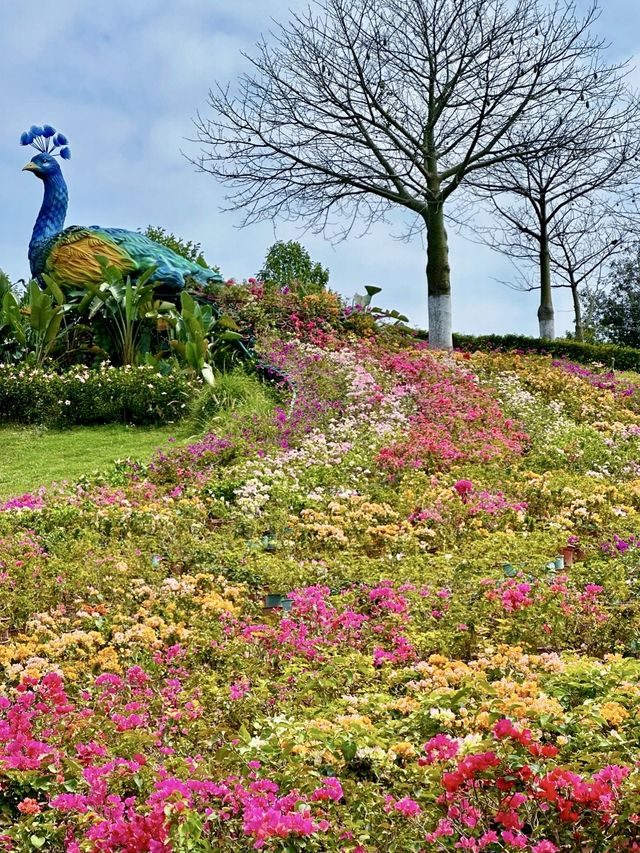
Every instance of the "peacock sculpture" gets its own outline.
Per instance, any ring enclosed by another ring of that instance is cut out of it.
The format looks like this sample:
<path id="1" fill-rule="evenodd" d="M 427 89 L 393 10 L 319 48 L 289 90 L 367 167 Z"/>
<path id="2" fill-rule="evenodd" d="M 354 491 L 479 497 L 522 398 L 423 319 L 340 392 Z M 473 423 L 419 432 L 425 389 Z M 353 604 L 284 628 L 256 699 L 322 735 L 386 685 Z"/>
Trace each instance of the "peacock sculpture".
<path id="1" fill-rule="evenodd" d="M 39 152 L 22 168 L 35 174 L 44 183 L 44 199 L 32 233 L 28 254 L 32 277 L 44 286 L 44 275 L 51 275 L 59 284 L 74 287 L 90 283 L 99 284 L 104 281 L 103 264 L 114 267 L 134 281 L 144 272 L 154 269 L 147 281 L 158 284 L 155 293 L 159 298 L 177 301 L 177 295 L 189 285 L 197 289 L 224 281 L 219 273 L 192 262 L 163 245 L 139 233 L 124 229 L 95 226 L 64 226 L 68 204 L 68 189 L 57 159 L 68 160 L 71 155 L 67 138 L 50 125 L 34 126 L 20 136 L 21 145 L 34 147 Z M 254 349 L 254 337 L 250 329 L 236 336 L 235 347 L 264 378 L 293 387 L 292 381 L 286 373 L 265 361 Z M 211 305 L 216 317 L 221 314 L 213 298 L 201 295 L 202 300 Z"/>
<path id="2" fill-rule="evenodd" d="M 222 282 L 220 274 L 190 261 L 164 246 L 139 233 L 124 229 L 95 226 L 76 226 L 64 227 L 68 203 L 68 190 L 58 159 L 67 160 L 71 157 L 67 138 L 47 124 L 40 126 L 34 125 L 20 136 L 21 145 L 34 147 L 39 152 L 22 169 L 31 172 L 44 182 L 44 199 L 32 233 L 28 254 L 32 276 L 42 284 L 44 274 L 49 274 L 62 285 L 77 286 L 88 282 L 101 283 L 104 279 L 101 261 L 120 270 L 123 275 L 134 280 L 143 272 L 154 266 L 150 281 L 157 283 L 157 295 L 166 298 L 174 298 L 189 283 L 199 287 Z"/>

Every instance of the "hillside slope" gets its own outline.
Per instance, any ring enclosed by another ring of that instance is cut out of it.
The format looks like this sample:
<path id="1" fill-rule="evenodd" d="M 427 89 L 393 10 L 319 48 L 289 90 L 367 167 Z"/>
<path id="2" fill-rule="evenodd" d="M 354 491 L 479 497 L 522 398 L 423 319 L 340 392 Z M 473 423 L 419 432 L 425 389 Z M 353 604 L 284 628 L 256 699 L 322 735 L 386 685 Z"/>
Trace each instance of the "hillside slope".
<path id="1" fill-rule="evenodd" d="M 293 376 L 295 395 L 282 394 L 272 411 L 231 413 L 221 432 L 163 454 L 125 476 L 11 502 L 0 513 L 0 816 L 0 850 L 129 851 L 425 851 L 429 850 L 622 851 L 640 849 L 640 660 L 640 390 L 627 382 L 538 356 L 431 353 L 396 336 L 270 341 L 267 358 Z"/>

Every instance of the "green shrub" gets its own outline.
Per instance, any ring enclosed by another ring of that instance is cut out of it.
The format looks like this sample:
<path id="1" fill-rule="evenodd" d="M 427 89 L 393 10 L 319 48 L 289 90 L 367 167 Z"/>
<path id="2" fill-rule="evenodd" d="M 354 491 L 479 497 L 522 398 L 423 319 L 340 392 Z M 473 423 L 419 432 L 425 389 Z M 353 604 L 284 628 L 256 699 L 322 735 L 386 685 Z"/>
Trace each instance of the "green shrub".
<path id="1" fill-rule="evenodd" d="M 162 375 L 150 366 L 116 368 L 104 365 L 95 371 L 81 366 L 62 373 L 24 366 L 0 365 L 0 421 L 27 424 L 41 424 L 61 426 L 122 422 L 142 425 L 177 421 L 185 415 L 190 398 L 196 394 L 199 383 L 180 373 Z"/>
<path id="2" fill-rule="evenodd" d="M 228 412 L 246 412 L 247 416 L 259 415 L 271 410 L 274 404 L 273 391 L 265 386 L 259 379 L 238 368 L 228 373 L 215 373 L 214 385 L 204 385 L 197 397 L 192 400 L 189 407 L 189 414 L 199 429 L 207 430 L 217 426 Z"/>
<path id="3" fill-rule="evenodd" d="M 455 348 L 467 351 L 506 351 L 521 350 L 527 353 L 535 353 L 548 354 L 558 358 L 566 358 L 576 362 L 588 364 L 598 362 L 613 369 L 640 371 L 640 349 L 612 344 L 594 344 L 565 339 L 550 341 L 518 335 L 492 335 L 476 336 L 460 334 L 453 334 L 453 343 Z M 419 332 L 418 337 L 428 338 L 428 333 Z"/>

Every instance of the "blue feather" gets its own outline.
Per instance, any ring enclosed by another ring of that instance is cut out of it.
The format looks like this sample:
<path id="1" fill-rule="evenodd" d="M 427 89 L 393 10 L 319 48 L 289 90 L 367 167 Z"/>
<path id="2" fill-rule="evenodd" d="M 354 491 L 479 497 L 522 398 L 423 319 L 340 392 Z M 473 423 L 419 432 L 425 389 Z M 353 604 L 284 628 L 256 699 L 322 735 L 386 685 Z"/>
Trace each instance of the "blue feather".
<path id="1" fill-rule="evenodd" d="M 60 151 L 60 156 L 62 159 L 69 160 L 71 157 L 71 152 L 69 147 L 63 147 Z"/>
<path id="2" fill-rule="evenodd" d="M 57 133 L 54 139 L 54 144 L 57 146 L 63 146 L 68 144 L 68 140 L 66 136 L 61 133 Z"/>
<path id="3" fill-rule="evenodd" d="M 20 143 L 24 146 L 29 145 L 33 142 L 34 136 L 29 132 L 23 132 L 20 137 Z"/>
<path id="4" fill-rule="evenodd" d="M 55 135 L 56 131 L 51 125 L 45 124 L 42 129 L 42 134 L 46 139 Z"/>
<path id="5" fill-rule="evenodd" d="M 33 125 L 30 129 L 30 133 L 35 137 L 44 135 L 43 134 L 43 128 L 39 126 Z"/>

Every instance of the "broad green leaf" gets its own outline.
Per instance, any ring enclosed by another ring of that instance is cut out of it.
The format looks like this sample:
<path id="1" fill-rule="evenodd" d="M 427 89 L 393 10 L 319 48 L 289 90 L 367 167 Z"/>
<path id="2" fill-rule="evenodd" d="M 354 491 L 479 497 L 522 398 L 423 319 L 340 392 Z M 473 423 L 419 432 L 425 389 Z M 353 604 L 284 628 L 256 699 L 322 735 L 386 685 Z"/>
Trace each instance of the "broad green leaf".
<path id="1" fill-rule="evenodd" d="M 59 309 L 56 314 L 52 316 L 44 337 L 45 343 L 50 344 L 54 341 L 58 334 L 63 316 L 62 312 Z"/>
<path id="2" fill-rule="evenodd" d="M 181 294 L 181 305 L 183 310 L 189 313 L 193 313 L 196 305 L 195 301 L 187 291 L 183 291 Z"/>
<path id="3" fill-rule="evenodd" d="M 42 274 L 47 286 L 47 289 L 51 294 L 57 303 L 61 306 L 65 301 L 65 297 L 63 292 L 55 278 L 46 274 Z"/>

